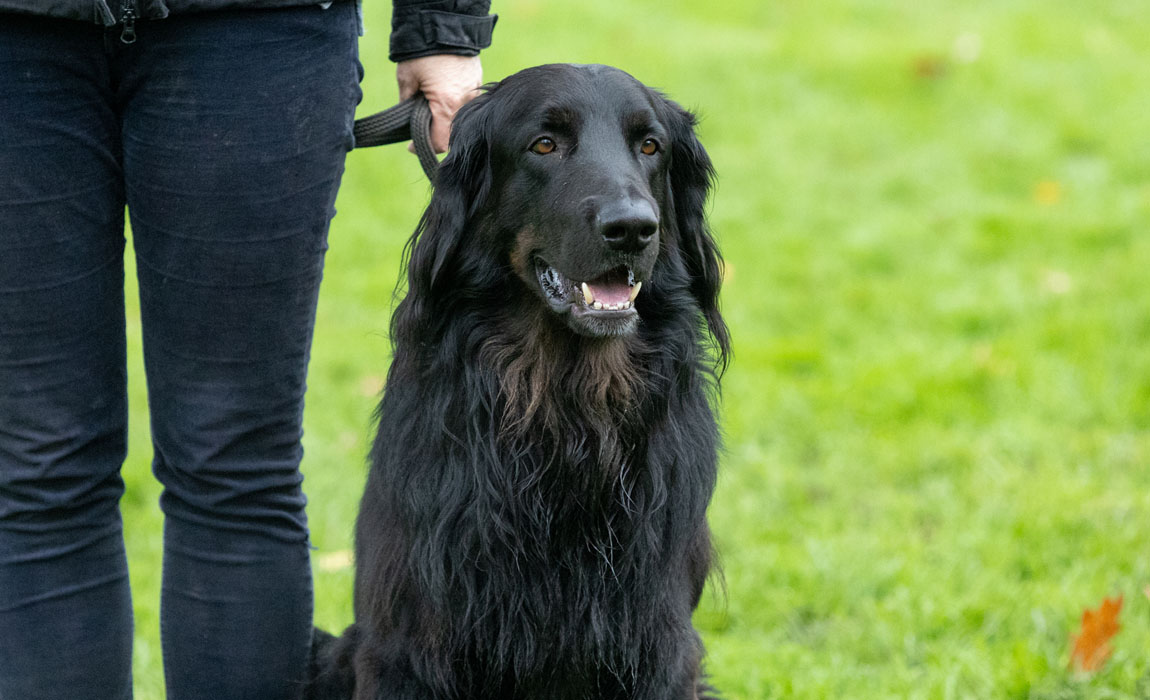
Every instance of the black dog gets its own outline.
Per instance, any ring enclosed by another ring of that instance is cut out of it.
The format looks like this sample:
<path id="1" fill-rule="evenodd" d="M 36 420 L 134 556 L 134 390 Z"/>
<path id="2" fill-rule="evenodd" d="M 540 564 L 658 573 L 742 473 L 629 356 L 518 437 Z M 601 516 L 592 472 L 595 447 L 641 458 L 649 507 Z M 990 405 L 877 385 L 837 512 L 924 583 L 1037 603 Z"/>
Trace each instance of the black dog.
<path id="1" fill-rule="evenodd" d="M 702 645 L 690 622 L 712 563 L 706 512 L 716 477 L 717 430 L 710 403 L 728 353 L 728 335 L 717 305 L 721 263 L 703 216 L 713 171 L 688 112 L 619 70 L 600 66 L 551 65 L 528 69 L 492 86 L 460 111 L 429 207 L 409 245 L 408 290 L 391 321 L 394 350 L 357 528 L 356 622 L 340 640 L 318 632 L 309 695 L 314 698 L 377 700 L 694 700 L 713 697 L 701 672 Z"/>

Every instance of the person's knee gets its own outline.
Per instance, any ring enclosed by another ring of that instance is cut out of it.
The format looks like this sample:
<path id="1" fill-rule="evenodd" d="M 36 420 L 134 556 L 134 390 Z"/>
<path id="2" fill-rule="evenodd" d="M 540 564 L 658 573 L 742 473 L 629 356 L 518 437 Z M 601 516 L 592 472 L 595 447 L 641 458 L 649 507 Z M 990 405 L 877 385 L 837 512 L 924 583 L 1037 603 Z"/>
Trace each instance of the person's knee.
<path id="1" fill-rule="evenodd" d="M 25 532 L 87 530 L 119 522 L 118 503 L 124 491 L 120 468 L 126 455 L 126 429 L 116 421 L 103 425 L 52 426 L 59 420 L 13 422 L 0 431 L 0 529 Z"/>
<path id="2" fill-rule="evenodd" d="M 153 466 L 156 476 L 165 486 L 160 503 L 166 515 L 212 528 L 263 533 L 280 540 L 301 541 L 307 538 L 305 503 L 299 466 L 302 455 L 301 432 L 298 416 L 248 411 L 238 411 L 229 416 L 201 417 L 194 425 L 157 427 L 155 431 L 156 452 Z"/>

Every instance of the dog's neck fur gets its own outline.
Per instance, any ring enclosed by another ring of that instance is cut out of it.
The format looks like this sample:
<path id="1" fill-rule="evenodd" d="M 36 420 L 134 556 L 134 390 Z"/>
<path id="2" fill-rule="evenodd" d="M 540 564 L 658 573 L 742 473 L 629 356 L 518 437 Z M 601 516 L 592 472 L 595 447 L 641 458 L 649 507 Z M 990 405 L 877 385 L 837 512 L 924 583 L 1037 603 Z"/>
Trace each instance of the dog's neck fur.
<path id="1" fill-rule="evenodd" d="M 635 520 L 649 516 L 636 503 L 636 489 L 645 488 L 636 481 L 653 475 L 636 473 L 646 468 L 646 452 L 653 397 L 645 377 L 643 341 L 637 337 L 589 338 L 575 335 L 543 308 L 504 318 L 499 330 L 487 338 L 480 351 L 480 361 L 492 369 L 498 380 L 488 425 L 496 435 L 505 475 L 512 477 L 520 498 L 533 499 L 539 517 L 516 534 L 517 544 L 552 557 L 565 555 L 556 549 L 564 546 L 597 551 L 606 558 L 608 551 L 632 538 Z M 604 514 L 603 522 L 588 521 L 588 512 Z"/>
<path id="2" fill-rule="evenodd" d="M 590 338 L 577 335 L 564 327 L 545 310 L 538 309 L 506 320 L 502 324 L 505 331 L 488 339 L 481 350 L 481 361 L 489 364 L 500 375 L 500 435 L 507 440 L 541 432 L 556 437 L 570 431 L 573 424 L 590 426 L 605 440 L 625 426 L 625 419 L 647 396 L 642 367 L 643 342 L 635 336 L 612 338 Z M 574 402 L 567 411 L 558 396 L 572 397 Z M 578 415 L 565 415 L 572 408 Z"/>

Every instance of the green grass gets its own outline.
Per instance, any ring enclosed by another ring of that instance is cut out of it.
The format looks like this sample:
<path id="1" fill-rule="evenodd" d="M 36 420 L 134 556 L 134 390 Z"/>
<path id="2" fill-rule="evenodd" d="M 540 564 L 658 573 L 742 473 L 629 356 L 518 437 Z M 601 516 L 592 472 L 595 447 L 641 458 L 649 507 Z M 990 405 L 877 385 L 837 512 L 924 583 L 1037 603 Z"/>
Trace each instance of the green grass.
<path id="1" fill-rule="evenodd" d="M 1150 255 L 1149 20 L 1141 0 L 1000 0 L 976 3 L 911 0 L 545 2 L 541 0 L 497 0 L 500 23 L 484 65 L 491 80 L 544 61 L 602 62 L 620 66 L 702 112 L 701 133 L 721 176 L 710 216 L 731 268 L 722 303 L 736 342 L 721 409 L 727 445 L 711 518 L 725 570 L 726 592 L 707 597 L 696 618 L 709 648 L 709 669 L 730 698 L 1150 698 L 1150 601 L 1140 592 L 1150 579 Z M 304 466 L 317 557 L 349 548 L 375 396 L 388 363 L 387 325 L 400 251 L 429 194 L 414 157 L 397 147 L 352 153 L 334 224 L 311 369 Z M 137 698 L 162 698 L 157 616 L 160 519 L 152 480 L 137 326 L 133 328 L 133 437 L 124 503 L 137 611 Z M 1067 672 L 1068 642 L 1083 609 L 1117 593 L 1126 598 L 1114 655 L 1102 672 L 1085 677 Z M 387 3 L 368 2 L 369 32 L 363 42 L 367 114 L 395 102 L 392 69 L 386 61 Z M 332 629 L 350 622 L 350 569 L 317 567 L 317 621 Z"/>

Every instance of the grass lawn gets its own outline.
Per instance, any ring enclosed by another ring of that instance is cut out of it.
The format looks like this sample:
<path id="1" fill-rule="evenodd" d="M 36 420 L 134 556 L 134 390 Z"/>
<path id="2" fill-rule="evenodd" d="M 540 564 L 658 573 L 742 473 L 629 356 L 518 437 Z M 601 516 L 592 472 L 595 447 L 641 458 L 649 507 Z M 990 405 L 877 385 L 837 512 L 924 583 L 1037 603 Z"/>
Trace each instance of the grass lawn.
<path id="1" fill-rule="evenodd" d="M 734 700 L 781 698 L 1150 698 L 1150 447 L 1150 16 L 1141 0 L 1004 0 L 958 3 L 939 0 L 495 1 L 500 21 L 484 67 L 492 80 L 537 63 L 560 61 L 614 63 L 702 113 L 701 133 L 721 176 L 710 214 L 729 264 L 723 307 L 736 342 L 721 409 L 727 446 L 711 517 L 725 570 L 726 594 L 717 585 L 697 615 L 715 682 Z M 333 230 L 312 363 L 304 461 L 316 555 L 317 621 L 334 630 L 350 622 L 351 571 L 347 561 L 373 407 L 390 357 L 386 332 L 401 249 L 429 195 L 415 158 L 395 146 L 351 154 Z M 137 314 L 132 337 L 132 436 L 125 513 L 137 614 L 137 699 L 163 697 L 157 623 L 161 524 L 150 458 Z M 1068 672 L 1069 642 L 1084 609 L 1115 595 L 1126 596 L 1113 656 L 1099 674 Z M 368 71 L 364 115 L 395 102 L 392 67 L 386 61 L 388 3 L 371 1 L 362 52 Z"/>

